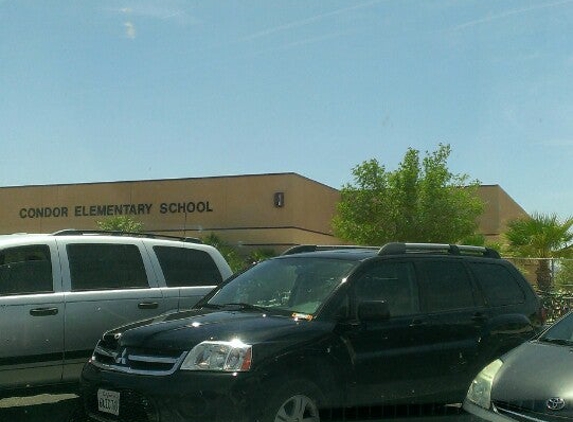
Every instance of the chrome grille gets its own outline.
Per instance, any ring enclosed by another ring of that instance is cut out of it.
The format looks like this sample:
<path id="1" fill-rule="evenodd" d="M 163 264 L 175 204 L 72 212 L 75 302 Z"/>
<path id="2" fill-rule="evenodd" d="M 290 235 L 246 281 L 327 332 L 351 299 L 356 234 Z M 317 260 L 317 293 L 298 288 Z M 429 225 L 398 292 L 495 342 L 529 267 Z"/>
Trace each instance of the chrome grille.
<path id="1" fill-rule="evenodd" d="M 497 401 L 493 404 L 495 412 L 521 422 L 561 422 L 572 421 L 571 415 L 566 412 L 561 413 L 557 412 L 552 412 L 545 410 L 545 401 L 539 401 L 527 400 L 529 401 L 513 402 L 503 402 Z"/>
<path id="2" fill-rule="evenodd" d="M 133 374 L 163 376 L 173 374 L 177 369 L 185 358 L 187 351 L 160 352 L 127 347 L 120 347 L 112 350 L 98 344 L 93 353 L 91 363 L 96 367 L 108 370 Z"/>

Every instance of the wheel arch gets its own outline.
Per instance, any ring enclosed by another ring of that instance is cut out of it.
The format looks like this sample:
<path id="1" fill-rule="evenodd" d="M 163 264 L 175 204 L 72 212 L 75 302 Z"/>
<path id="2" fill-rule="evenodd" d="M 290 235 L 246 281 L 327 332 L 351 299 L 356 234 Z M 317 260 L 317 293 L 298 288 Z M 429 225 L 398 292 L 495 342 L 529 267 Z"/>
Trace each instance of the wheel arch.
<path id="1" fill-rule="evenodd" d="M 321 395 L 321 404 L 328 407 L 341 405 L 346 399 L 346 393 L 347 377 L 342 368 L 332 356 L 306 350 L 297 353 L 293 352 L 275 357 L 259 370 L 260 390 L 268 392 L 275 391 L 281 388 L 286 383 L 298 381 L 305 381 L 316 386 Z"/>

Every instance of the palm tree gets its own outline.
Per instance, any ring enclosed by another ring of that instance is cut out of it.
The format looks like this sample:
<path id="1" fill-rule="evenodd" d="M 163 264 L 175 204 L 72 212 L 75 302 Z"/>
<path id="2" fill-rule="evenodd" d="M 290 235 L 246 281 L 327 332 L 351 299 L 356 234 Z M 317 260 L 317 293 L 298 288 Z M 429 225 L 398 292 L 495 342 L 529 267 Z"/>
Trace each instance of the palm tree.
<path id="1" fill-rule="evenodd" d="M 508 250 L 517 256 L 540 259 L 536 273 L 538 286 L 541 291 L 549 291 L 552 283 L 552 276 L 549 263 L 551 258 L 564 258 L 573 257 L 573 234 L 571 230 L 573 223 L 573 217 L 560 221 L 555 213 L 550 215 L 535 213 L 530 217 L 518 218 L 508 223 L 508 229 L 505 234 L 508 244 Z"/>

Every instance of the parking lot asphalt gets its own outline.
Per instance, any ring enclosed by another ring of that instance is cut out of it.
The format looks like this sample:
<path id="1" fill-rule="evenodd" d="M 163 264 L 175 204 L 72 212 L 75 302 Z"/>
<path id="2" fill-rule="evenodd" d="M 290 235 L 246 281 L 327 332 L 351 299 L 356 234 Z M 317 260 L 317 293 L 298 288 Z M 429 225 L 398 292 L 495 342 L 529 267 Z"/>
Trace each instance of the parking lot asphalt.
<path id="1" fill-rule="evenodd" d="M 63 394 L 55 395 L 44 394 L 40 395 L 27 397 L 12 397 L 0 399 L 0 421 L 35 422 L 65 422 L 69 420 L 74 410 L 78 404 L 78 397 L 73 394 Z"/>
<path id="2" fill-rule="evenodd" d="M 30 397 L 13 397 L 0 399 L 0 421 L 35 422 L 69 422 L 78 405 L 79 398 L 73 394 L 61 394 L 55 395 L 44 394 Z M 370 422 L 391 420 L 395 422 L 478 422 L 476 418 L 456 408 L 451 408 L 424 415 L 418 414 L 406 417 L 401 416 L 380 418 L 374 415 L 347 416 L 335 422 Z"/>

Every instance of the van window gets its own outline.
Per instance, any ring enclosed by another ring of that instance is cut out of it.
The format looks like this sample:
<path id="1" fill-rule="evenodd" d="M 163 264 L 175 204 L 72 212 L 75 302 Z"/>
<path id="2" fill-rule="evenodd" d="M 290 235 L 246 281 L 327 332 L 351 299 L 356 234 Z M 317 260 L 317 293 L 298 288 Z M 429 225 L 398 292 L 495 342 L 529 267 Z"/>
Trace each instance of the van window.
<path id="1" fill-rule="evenodd" d="M 49 247 L 46 245 L 30 245 L 26 246 L 9 248 L 0 251 L 0 295 L 32 294 L 53 292 L 53 281 L 51 260 Z"/>
<path id="2" fill-rule="evenodd" d="M 358 300 L 385 300 L 388 304 L 391 316 L 410 315 L 415 314 L 419 312 L 419 292 L 413 269 L 411 264 L 403 262 L 385 262 L 371 268 L 358 279 L 355 284 L 355 294 Z"/>
<path id="3" fill-rule="evenodd" d="M 209 254 L 203 251 L 186 248 L 156 246 L 153 248 L 156 253 L 168 287 L 198 286 L 213 285 L 219 284 L 222 280 L 221 275 L 215 263 Z"/>
<path id="4" fill-rule="evenodd" d="M 71 279 L 71 291 L 142 288 L 149 287 L 143 261 L 139 249 L 136 245 L 122 244 L 95 244 L 79 243 L 77 244 L 68 244 L 67 249 L 69 260 Z"/>
<path id="5" fill-rule="evenodd" d="M 470 267 L 480 286 L 483 294 L 488 305 L 493 307 L 500 306 L 520 304 L 525 302 L 525 294 L 513 274 L 503 265 L 483 263 L 471 263 Z"/>
<path id="6" fill-rule="evenodd" d="M 470 277 L 463 263 L 459 261 L 433 260 L 431 261 L 421 261 L 417 264 L 424 275 L 427 283 L 426 288 L 427 307 L 429 312 L 436 312 L 468 308 L 474 307 L 475 305 Z"/>

